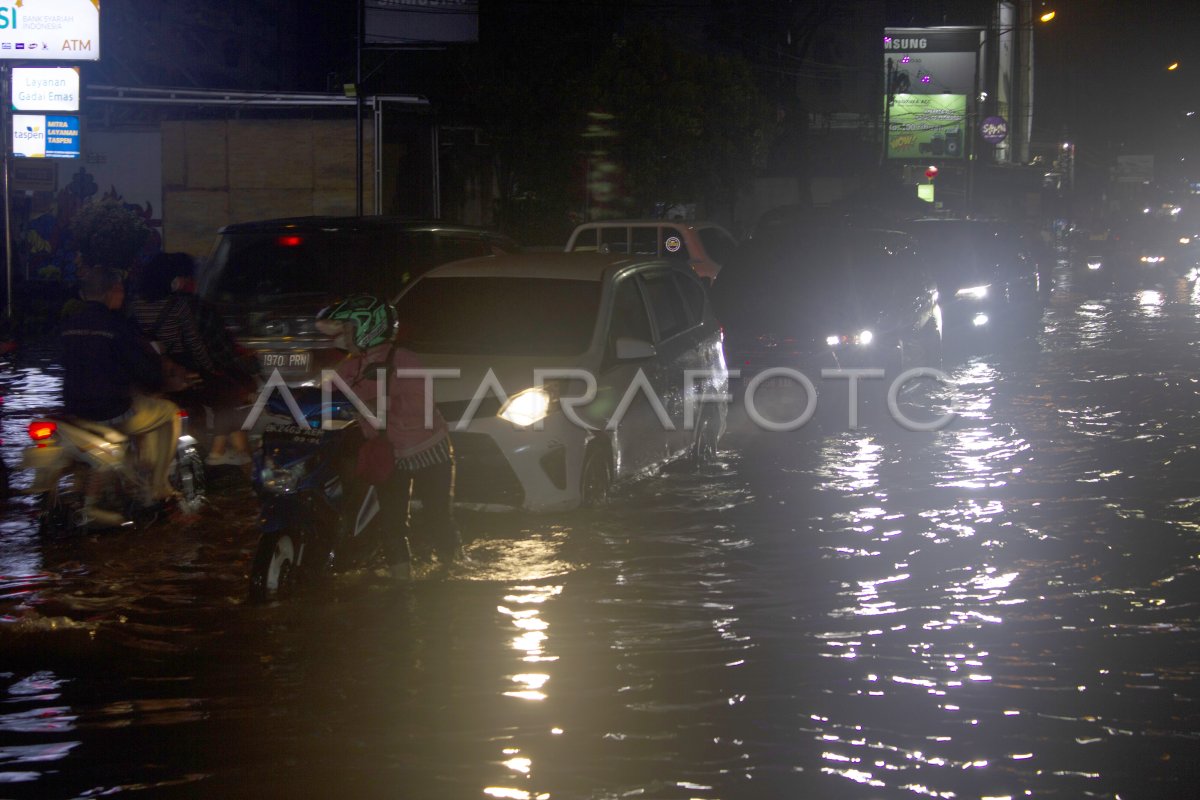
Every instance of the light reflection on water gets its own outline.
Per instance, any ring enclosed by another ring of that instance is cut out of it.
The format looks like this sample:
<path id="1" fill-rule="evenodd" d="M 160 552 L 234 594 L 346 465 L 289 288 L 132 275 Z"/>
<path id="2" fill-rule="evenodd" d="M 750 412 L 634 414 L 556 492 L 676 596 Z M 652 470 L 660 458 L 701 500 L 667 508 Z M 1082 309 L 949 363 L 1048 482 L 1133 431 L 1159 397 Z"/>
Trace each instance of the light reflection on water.
<path id="1" fill-rule="evenodd" d="M 555 517 L 464 518 L 472 562 L 449 572 L 430 571 L 407 590 L 389 591 L 361 575 L 338 583 L 328 596 L 262 610 L 241 605 L 253 528 L 253 497 L 230 493 L 199 526 L 149 539 L 46 543 L 30 532 L 22 503 L 10 504 L 0 548 L 0 686 L 0 776 L 17 796 L 66 796 L 181 784 L 202 794 L 346 794 L 516 798 L 626 797 L 1172 797 L 1192 794 L 1197 752 L 1196 596 L 1200 458 L 1194 416 L 1200 396 L 1200 319 L 1189 287 L 1114 287 L 1095 294 L 1060 292 L 1050 299 L 1039 338 L 947 363 L 953 386 L 936 402 L 953 405 L 959 418 L 943 432 L 915 435 L 877 424 L 858 431 L 817 430 L 776 437 L 732 436 L 718 466 L 699 474 L 675 470 L 626 491 L 608 511 Z M 34 389 L 25 410 L 47 407 L 54 381 L 30 366 L 2 378 Z M 8 404 L 5 434 L 22 424 Z"/>

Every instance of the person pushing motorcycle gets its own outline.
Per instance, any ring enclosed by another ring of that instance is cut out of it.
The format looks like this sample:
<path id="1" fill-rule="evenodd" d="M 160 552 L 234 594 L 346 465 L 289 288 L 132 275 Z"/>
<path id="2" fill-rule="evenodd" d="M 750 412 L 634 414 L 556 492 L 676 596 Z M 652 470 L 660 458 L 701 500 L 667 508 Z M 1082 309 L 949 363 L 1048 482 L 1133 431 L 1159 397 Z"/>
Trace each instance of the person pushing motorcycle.
<path id="1" fill-rule="evenodd" d="M 398 322 L 394 307 L 371 295 L 356 295 L 321 311 L 317 317 L 317 329 L 334 340 L 336 346 L 348 352 L 348 357 L 336 367 L 336 374 L 369 406 L 377 396 L 377 371 L 387 369 L 385 430 L 377 431 L 364 424 L 365 437 L 386 436 L 394 451 L 395 466 L 387 480 L 378 488 L 381 508 L 393 537 L 386 552 L 393 568 L 408 561 L 409 506 L 413 495 L 421 501 L 424 519 L 435 554 L 443 564 L 461 558 L 460 536 L 453 517 L 454 461 L 447 426 L 437 409 L 433 409 L 431 426 L 426 425 L 424 379 L 417 377 L 396 377 L 395 370 L 420 369 L 421 364 L 412 352 L 396 345 Z"/>
<path id="2" fill-rule="evenodd" d="M 64 321 L 62 329 L 63 401 L 65 414 L 107 425 L 136 438 L 141 462 L 150 474 L 147 492 L 141 499 L 143 506 L 152 507 L 175 496 L 168 477 L 181 427 L 177 406 L 168 400 L 150 395 L 162 384 L 161 358 L 131 321 L 120 310 L 126 297 L 121 274 L 107 267 L 96 266 L 89 269 L 81 279 L 80 295 L 85 304 Z"/>

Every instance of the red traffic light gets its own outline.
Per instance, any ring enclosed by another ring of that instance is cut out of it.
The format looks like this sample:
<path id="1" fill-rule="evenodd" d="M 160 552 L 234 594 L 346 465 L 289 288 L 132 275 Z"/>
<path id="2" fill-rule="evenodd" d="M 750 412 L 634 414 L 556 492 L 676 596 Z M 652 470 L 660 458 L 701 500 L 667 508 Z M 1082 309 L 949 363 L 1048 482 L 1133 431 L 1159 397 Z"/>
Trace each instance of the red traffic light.
<path id="1" fill-rule="evenodd" d="M 926 170 L 924 174 L 927 178 L 931 180 L 935 178 L 938 173 L 938 167 L 930 165 Z"/>

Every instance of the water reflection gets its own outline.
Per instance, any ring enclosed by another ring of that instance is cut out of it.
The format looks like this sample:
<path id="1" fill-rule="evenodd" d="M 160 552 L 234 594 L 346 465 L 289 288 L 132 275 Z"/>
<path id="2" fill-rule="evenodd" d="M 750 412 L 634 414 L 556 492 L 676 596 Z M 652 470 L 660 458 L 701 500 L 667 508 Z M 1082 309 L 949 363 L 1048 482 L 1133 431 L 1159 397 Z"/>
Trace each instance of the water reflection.
<path id="1" fill-rule="evenodd" d="M 242 606 L 253 502 L 225 499 L 201 527 L 149 537 L 49 544 L 15 521 L 0 542 L 6 694 L 0 707 L 0 769 L 30 796 L 81 796 L 194 779 L 197 795 L 334 793 L 492 798 L 645 797 L 964 798 L 1190 796 L 1195 748 L 1197 531 L 1199 457 L 1193 416 L 1200 396 L 1200 318 L 1188 287 L 1125 288 L 1055 291 L 1038 335 L 947 363 L 958 420 L 942 432 L 914 435 L 883 426 L 731 441 L 713 471 L 674 471 L 627 490 L 605 511 L 547 520 L 522 517 L 471 521 L 471 565 L 423 577 L 402 592 L 346 591 L 268 610 Z M 170 738 L 189 743 L 162 768 L 141 756 Z M 49 630 L 47 619 L 87 627 Z M 163 737 L 164 723 L 187 735 Z"/>

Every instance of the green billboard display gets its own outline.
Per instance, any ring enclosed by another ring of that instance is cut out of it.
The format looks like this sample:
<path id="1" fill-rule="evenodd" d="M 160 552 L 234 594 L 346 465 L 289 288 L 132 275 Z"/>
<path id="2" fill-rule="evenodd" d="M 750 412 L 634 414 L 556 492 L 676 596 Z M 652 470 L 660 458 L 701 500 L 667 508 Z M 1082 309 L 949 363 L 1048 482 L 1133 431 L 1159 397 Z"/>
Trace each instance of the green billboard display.
<path id="1" fill-rule="evenodd" d="M 952 159 L 963 158 L 966 127 L 966 95 L 954 94 L 921 95 L 913 94 L 896 94 L 888 116 L 887 151 L 888 158 L 903 159 Z"/>

